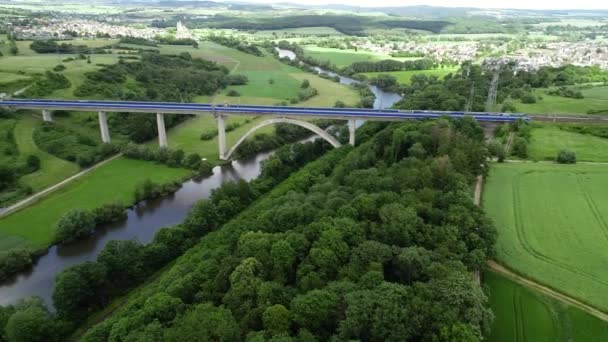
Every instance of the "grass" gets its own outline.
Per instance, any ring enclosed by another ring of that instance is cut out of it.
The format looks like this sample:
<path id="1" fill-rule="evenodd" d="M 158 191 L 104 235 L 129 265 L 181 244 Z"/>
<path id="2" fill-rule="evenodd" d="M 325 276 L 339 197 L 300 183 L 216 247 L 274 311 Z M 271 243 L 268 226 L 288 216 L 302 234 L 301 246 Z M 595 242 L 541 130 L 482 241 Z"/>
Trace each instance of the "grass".
<path id="1" fill-rule="evenodd" d="M 581 90 L 581 91 L 586 99 L 595 99 L 604 100 L 608 101 L 608 86 L 600 86 L 598 87 L 586 88 Z"/>
<path id="2" fill-rule="evenodd" d="M 314 46 L 306 46 L 304 49 L 305 55 L 323 61 L 329 60 L 333 64 L 339 67 L 346 67 L 356 62 L 371 61 L 376 61 L 388 59 L 403 60 L 408 58 L 396 58 L 386 54 L 377 53 L 366 51 L 358 51 L 350 49 L 341 50 L 332 48 L 326 48 Z"/>
<path id="3" fill-rule="evenodd" d="M 20 80 L 29 79 L 30 77 L 28 76 L 16 74 L 15 73 L 3 72 L 0 71 L 0 83 L 8 83 Z"/>
<path id="4" fill-rule="evenodd" d="M 20 158 L 25 158 L 29 155 L 35 155 L 39 157 L 41 161 L 41 166 L 39 171 L 27 175 L 21 178 L 19 181 L 31 187 L 36 192 L 55 184 L 79 171 L 79 167 L 75 164 L 56 157 L 39 149 L 33 139 L 33 133 L 36 128 L 42 124 L 42 120 L 29 114 L 24 113 L 19 115 L 14 130 L 15 140 L 20 154 Z"/>
<path id="5" fill-rule="evenodd" d="M 539 160 L 554 160 L 560 150 L 565 149 L 575 151 L 578 161 L 604 162 L 608 162 L 608 139 L 601 138 L 591 135 L 570 132 L 553 125 L 542 125 L 532 130 L 532 139 L 529 148 L 529 154 L 532 159 Z"/>
<path id="6" fill-rule="evenodd" d="M 23 209 L 0 220 L 0 248 L 16 247 L 24 244 L 34 248 L 44 248 L 53 242 L 56 224 L 60 217 L 68 211 L 75 208 L 93 209 L 109 202 L 121 202 L 130 205 L 134 200 L 134 190 L 136 185 L 146 178 L 159 183 L 178 180 L 188 175 L 190 171 L 183 169 L 171 168 L 145 161 L 131 160 L 120 157 L 100 167 L 96 171 L 86 175 L 44 198 L 34 205 Z"/>
<path id="7" fill-rule="evenodd" d="M 487 287 L 489 292 L 489 304 L 496 317 L 492 326 L 492 332 L 488 340 L 490 342 L 549 342 L 560 341 L 567 342 L 571 341 L 582 342 L 608 340 L 608 323 L 602 321 L 577 308 L 566 305 L 535 290 L 530 289 L 496 273 L 489 271 L 484 273 L 484 283 Z"/>
<path id="8" fill-rule="evenodd" d="M 209 141 L 200 140 L 200 136 L 202 132 L 213 131 L 217 131 L 217 123 L 212 115 L 201 115 L 184 122 L 168 131 L 168 139 L 169 147 L 173 149 L 181 149 L 189 153 L 197 153 L 212 162 L 217 163 L 219 159 L 218 140 L 217 136 Z M 228 149 L 255 124 L 262 121 L 262 119 L 253 120 L 253 117 L 235 116 L 227 118 L 226 125 L 237 122 L 242 125 L 238 128 L 226 134 L 227 147 Z M 271 133 L 275 131 L 272 126 L 267 126 L 255 132 L 258 133 Z M 150 141 L 148 145 L 156 145 L 157 141 Z"/>
<path id="9" fill-rule="evenodd" d="M 557 96 L 549 95 L 542 90 L 536 90 L 535 92 L 537 96 L 542 95 L 542 99 L 533 104 L 525 104 L 518 101 L 516 105 L 518 111 L 531 114 L 563 114 L 586 115 L 590 111 L 608 111 L 608 99 L 604 93 L 602 97 L 592 97 L 595 96 L 601 96 L 602 89 L 592 90 L 596 88 L 592 88 L 583 90 L 583 95 L 591 94 L 592 96 L 581 99 L 575 99 Z"/>
<path id="10" fill-rule="evenodd" d="M 604 311 L 608 311 L 608 275 L 605 271 L 605 266 L 608 262 L 608 256 L 605 252 L 608 245 L 608 192 L 604 191 L 608 180 L 608 165 L 595 164 L 562 165 L 546 163 L 507 163 L 493 165 L 484 192 L 483 204 L 487 213 L 494 221 L 498 230 L 497 247 L 497 259 L 517 272 Z"/>
<path id="11" fill-rule="evenodd" d="M 459 69 L 453 68 L 447 68 L 443 69 L 423 70 L 393 71 L 395 72 L 379 72 L 361 73 L 369 78 L 378 77 L 376 76 L 383 74 L 388 74 L 396 77 L 399 83 L 407 85 L 411 84 L 411 79 L 413 75 L 423 74 L 429 77 L 435 76 L 441 79 L 450 73 L 456 72 Z"/>

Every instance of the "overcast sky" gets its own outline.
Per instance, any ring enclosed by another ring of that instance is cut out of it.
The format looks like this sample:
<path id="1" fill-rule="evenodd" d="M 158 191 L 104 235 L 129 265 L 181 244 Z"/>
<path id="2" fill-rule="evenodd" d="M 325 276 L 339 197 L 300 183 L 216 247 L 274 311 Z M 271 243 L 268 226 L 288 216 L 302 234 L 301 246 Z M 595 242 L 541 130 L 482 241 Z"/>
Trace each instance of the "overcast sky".
<path id="1" fill-rule="evenodd" d="M 275 2 L 292 2 L 304 4 L 319 5 L 335 3 L 366 7 L 391 6 L 400 6 L 423 5 L 453 7 L 469 7 L 492 8 L 509 8 L 532 9 L 608 9 L 608 0 L 579 0 L 575 1 L 569 0 L 511 0 L 507 1 L 503 0 L 407 0 L 376 0 L 372 1 L 368 0 L 252 0 L 252 2 L 274 3 Z"/>

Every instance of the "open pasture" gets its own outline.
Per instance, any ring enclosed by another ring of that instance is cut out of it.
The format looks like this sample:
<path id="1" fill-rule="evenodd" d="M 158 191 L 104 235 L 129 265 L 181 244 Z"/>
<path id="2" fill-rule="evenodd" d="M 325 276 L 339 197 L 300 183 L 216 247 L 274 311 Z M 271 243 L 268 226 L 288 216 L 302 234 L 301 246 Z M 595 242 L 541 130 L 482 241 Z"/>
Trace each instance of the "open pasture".
<path id="1" fill-rule="evenodd" d="M 541 90 L 538 90 L 534 92 L 537 97 L 542 96 L 542 99 L 537 99 L 537 102 L 532 104 L 525 104 L 518 101 L 516 104 L 517 111 L 532 114 L 572 114 L 587 115 L 589 111 L 608 111 L 608 99 L 594 97 L 590 97 L 582 99 L 576 99 L 550 95 Z M 587 93 L 583 92 L 584 96 Z"/>
<path id="2" fill-rule="evenodd" d="M 578 161 L 601 162 L 608 162 L 608 139 L 603 138 L 587 134 L 582 134 L 563 130 L 556 126 L 552 125 L 544 125 L 537 127 L 532 130 L 532 139 L 529 148 L 529 156 L 535 160 L 554 160 L 561 149 L 567 149 L 575 152 Z"/>
<path id="3" fill-rule="evenodd" d="M 608 193 L 605 188 L 608 184 L 608 165 L 596 164 L 561 165 L 549 163 L 506 163 L 493 165 L 484 190 L 483 205 L 487 213 L 495 222 L 498 231 L 497 246 L 497 259 L 516 272 L 604 311 L 608 311 L 608 273 L 604 272 L 608 260 Z"/>

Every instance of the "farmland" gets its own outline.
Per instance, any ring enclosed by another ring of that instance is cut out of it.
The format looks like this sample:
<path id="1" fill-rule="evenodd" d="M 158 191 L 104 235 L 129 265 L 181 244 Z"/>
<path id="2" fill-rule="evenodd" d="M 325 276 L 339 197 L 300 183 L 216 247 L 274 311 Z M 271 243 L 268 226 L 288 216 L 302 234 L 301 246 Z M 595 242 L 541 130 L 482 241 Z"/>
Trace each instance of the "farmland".
<path id="1" fill-rule="evenodd" d="M 134 200 L 134 191 L 136 184 L 146 178 L 158 183 L 179 180 L 188 175 L 190 171 L 183 169 L 172 168 L 148 162 L 118 158 L 102 166 L 92 173 L 88 174 L 46 197 L 34 205 L 21 210 L 4 218 L 0 219 L 0 250 L 27 246 L 35 248 L 44 248 L 54 240 L 55 226 L 60 217 L 68 211 L 75 208 L 90 209 L 95 208 L 110 202 L 121 202 L 130 205 Z M 123 191 L 115 191 L 119 188 Z"/>
<path id="2" fill-rule="evenodd" d="M 496 317 L 492 326 L 492 333 L 487 341 L 494 342 L 542 342 L 565 341 L 587 342 L 604 340 L 608 339 L 608 323 L 604 322 L 577 308 L 564 304 L 537 291 L 523 286 L 503 276 L 488 270 L 484 275 L 484 282 L 489 292 L 490 306 Z"/>
<path id="3" fill-rule="evenodd" d="M 497 260 L 523 275 L 605 311 L 608 309 L 608 298 L 604 295 L 608 289 L 608 275 L 603 270 L 608 258 L 604 252 L 608 244 L 608 193 L 604 191 L 608 176 L 608 166 L 596 164 L 567 165 L 522 163 L 493 164 L 484 193 L 483 204 L 487 213 L 495 222 L 498 231 L 497 248 Z"/>
<path id="4" fill-rule="evenodd" d="M 429 77 L 434 76 L 440 79 L 449 74 L 457 71 L 459 69 L 453 68 L 442 68 L 444 69 L 422 70 L 394 71 L 395 72 L 377 72 L 363 73 L 360 75 L 364 75 L 369 78 L 377 77 L 379 75 L 384 74 L 388 74 L 393 76 L 397 78 L 398 83 L 408 85 L 411 83 L 412 76 L 421 74 L 425 75 Z"/>
<path id="5" fill-rule="evenodd" d="M 560 150 L 567 149 L 575 152 L 578 161 L 603 162 L 608 162 L 608 139 L 598 137 L 591 135 L 575 133 L 560 129 L 559 127 L 551 125 L 542 125 L 532 130 L 532 139 L 529 148 L 529 156 L 535 160 L 554 160 Z"/>

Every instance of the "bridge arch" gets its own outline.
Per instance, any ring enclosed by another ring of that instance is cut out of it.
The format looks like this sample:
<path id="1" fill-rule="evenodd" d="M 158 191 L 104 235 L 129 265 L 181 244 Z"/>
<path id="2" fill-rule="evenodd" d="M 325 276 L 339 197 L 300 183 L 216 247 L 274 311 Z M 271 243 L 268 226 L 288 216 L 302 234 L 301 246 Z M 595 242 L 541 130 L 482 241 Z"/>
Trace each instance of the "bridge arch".
<path id="1" fill-rule="evenodd" d="M 309 122 L 294 119 L 284 118 L 272 118 L 266 120 L 259 123 L 253 127 L 240 138 L 230 149 L 223 159 L 225 160 L 229 160 L 238 147 L 250 136 L 257 130 L 265 126 L 280 123 L 284 123 L 293 124 L 307 129 L 311 131 L 319 136 L 328 142 L 334 147 L 340 147 L 341 145 L 337 140 L 337 139 L 324 130 L 313 124 Z"/>

